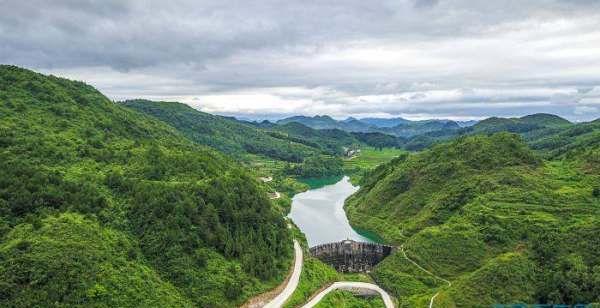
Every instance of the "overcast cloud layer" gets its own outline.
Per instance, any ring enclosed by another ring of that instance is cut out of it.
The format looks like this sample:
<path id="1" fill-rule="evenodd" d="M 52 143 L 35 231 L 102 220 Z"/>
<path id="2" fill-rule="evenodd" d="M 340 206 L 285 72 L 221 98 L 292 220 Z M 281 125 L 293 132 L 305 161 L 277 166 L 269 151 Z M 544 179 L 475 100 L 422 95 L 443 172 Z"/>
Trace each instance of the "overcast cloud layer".
<path id="1" fill-rule="evenodd" d="M 402 116 L 413 119 L 432 118 L 475 119 L 490 116 L 516 116 L 539 112 L 554 113 L 576 121 L 591 120 L 600 117 L 600 0 L 504 0 L 490 1 L 468 0 L 316 1 L 164 1 L 0 0 L 0 63 L 17 65 L 52 74 L 85 81 L 115 100 L 142 98 L 181 101 L 207 112 L 256 118 L 275 118 L 295 114 L 327 114 L 340 118 L 348 116 Z"/>

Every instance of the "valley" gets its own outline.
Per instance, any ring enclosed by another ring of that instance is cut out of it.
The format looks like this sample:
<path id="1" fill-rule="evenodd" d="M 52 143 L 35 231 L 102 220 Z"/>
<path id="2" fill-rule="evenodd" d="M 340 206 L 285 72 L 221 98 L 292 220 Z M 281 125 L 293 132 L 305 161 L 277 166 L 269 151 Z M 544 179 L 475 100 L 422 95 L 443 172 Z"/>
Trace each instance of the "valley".
<path id="1" fill-rule="evenodd" d="M 363 119 L 373 130 L 354 130 L 362 119 L 339 121 L 326 117 L 288 119 L 278 122 L 251 122 L 204 113 L 181 103 L 140 100 L 113 102 L 87 84 L 5 65 L 0 66 L 0 136 L 2 176 L 0 182 L 0 306 L 47 306 L 56 303 L 66 306 L 94 306 L 234 307 L 269 294 L 283 307 L 336 306 L 382 307 L 392 302 L 398 307 L 482 307 L 501 302 L 593 303 L 600 301 L 599 259 L 600 193 L 600 120 L 575 124 L 551 114 L 535 114 L 518 118 L 492 118 L 467 124 L 443 120 L 421 121 Z M 397 249 L 368 273 L 341 273 L 310 255 L 309 247 L 348 239 L 389 244 Z M 358 285 L 379 292 L 383 297 L 356 297 L 347 291 Z M 401 125 L 411 136 L 386 131 Z"/>
<path id="2" fill-rule="evenodd" d="M 244 1 L 210 0 L 142 1 L 0 0 L 0 308 L 600 308 L 600 0 L 528 0 Z"/>

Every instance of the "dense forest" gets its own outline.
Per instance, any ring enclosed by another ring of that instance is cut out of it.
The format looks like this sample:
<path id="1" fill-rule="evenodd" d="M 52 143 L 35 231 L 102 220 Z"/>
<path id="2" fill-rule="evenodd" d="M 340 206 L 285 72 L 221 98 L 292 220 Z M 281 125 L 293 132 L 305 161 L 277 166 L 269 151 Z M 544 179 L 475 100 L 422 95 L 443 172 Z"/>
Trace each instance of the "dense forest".
<path id="1" fill-rule="evenodd" d="M 438 276 L 452 281 L 452 286 L 416 268 L 400 253 L 394 254 L 376 267 L 373 276 L 380 285 L 395 294 L 405 306 L 426 306 L 434 292 L 442 291 L 436 299 L 436 307 L 483 307 L 498 303 L 544 303 L 567 304 L 600 302 L 600 245 L 597 235 L 600 230 L 600 159 L 600 128 L 596 122 L 573 125 L 563 122 L 531 140 L 535 150 L 526 144 L 520 136 L 506 132 L 489 135 L 463 136 L 415 154 L 405 154 L 373 170 L 362 179 L 360 190 L 347 201 L 346 207 L 351 223 L 361 228 L 375 231 L 391 243 L 404 246 L 407 256 Z"/>
<path id="2" fill-rule="evenodd" d="M 250 296 L 270 288 L 279 283 L 287 273 L 292 257 L 291 235 L 281 215 L 274 210 L 265 193 L 251 176 L 235 162 L 213 150 L 190 141 L 174 128 L 154 118 L 112 102 L 92 87 L 83 83 L 36 73 L 16 67 L 2 65 L 0 69 L 0 261 L 0 307 L 49 307 L 53 306 L 114 307 L 118 306 L 229 307 L 240 304 Z"/>

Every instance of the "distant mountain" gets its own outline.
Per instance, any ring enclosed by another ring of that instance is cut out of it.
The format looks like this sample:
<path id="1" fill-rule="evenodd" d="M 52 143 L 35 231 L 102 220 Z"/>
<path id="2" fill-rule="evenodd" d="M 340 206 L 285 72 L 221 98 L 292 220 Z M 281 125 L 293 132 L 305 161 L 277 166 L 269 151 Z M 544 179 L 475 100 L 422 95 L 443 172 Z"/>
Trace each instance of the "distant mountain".
<path id="1" fill-rule="evenodd" d="M 309 127 L 317 129 L 330 129 L 339 128 L 339 122 L 329 116 L 325 115 L 321 116 L 318 115 L 313 117 L 301 116 L 295 116 L 287 118 L 277 121 L 277 124 L 286 124 L 292 122 L 297 122 Z"/>
<path id="2" fill-rule="evenodd" d="M 361 118 L 360 121 L 367 124 L 381 128 L 384 127 L 393 127 L 398 125 L 405 124 L 412 122 L 412 121 L 399 117 L 395 118 Z"/>
<path id="3" fill-rule="evenodd" d="M 296 116 L 280 120 L 276 123 L 283 124 L 294 122 L 300 123 L 309 127 L 316 129 L 339 129 L 348 132 L 353 132 L 372 133 L 376 132 L 388 134 L 398 137 L 411 137 L 417 135 L 422 134 L 441 129 L 456 129 L 461 127 L 456 122 L 448 120 L 437 120 L 411 121 L 401 118 L 385 119 L 381 118 L 366 118 L 358 120 L 354 118 L 350 117 L 342 121 L 338 121 L 328 116 L 327 115 L 310 117 L 302 116 Z"/>
<path id="4" fill-rule="evenodd" d="M 555 115 L 543 113 L 535 113 L 537 114 L 528 115 L 520 118 L 520 121 L 525 123 L 541 125 L 541 126 L 550 127 L 565 126 L 573 123 L 561 117 Z"/>
<path id="5" fill-rule="evenodd" d="M 401 124 L 393 127 L 383 128 L 379 128 L 378 131 L 390 134 L 399 137 L 410 137 L 424 134 L 436 131 L 440 131 L 457 130 L 461 128 L 456 122 L 447 120 L 429 120 L 431 121 L 426 121 L 410 122 L 405 124 Z"/>
<path id="6" fill-rule="evenodd" d="M 341 121 L 345 123 L 356 121 L 357 121 L 359 120 L 353 117 L 349 117 L 344 120 Z"/>
<path id="7" fill-rule="evenodd" d="M 466 121 L 456 121 L 457 124 L 462 127 L 469 127 L 474 125 L 478 123 L 480 121 L 474 120 L 468 120 Z"/>
<path id="8" fill-rule="evenodd" d="M 549 114 L 538 113 L 518 118 L 505 118 L 493 117 L 480 121 L 472 127 L 477 131 L 482 131 L 490 133 L 493 132 L 506 131 L 518 133 L 521 133 L 543 128 L 554 127 L 558 127 L 570 125 L 572 123 L 567 120 L 558 116 Z"/>
<path id="9" fill-rule="evenodd" d="M 517 118 L 508 118 L 492 117 L 479 121 L 457 121 L 442 119 L 412 121 L 401 118 L 386 119 L 382 118 L 362 118 L 358 120 L 352 117 L 339 121 L 327 116 L 320 116 L 310 117 L 300 116 L 292 117 L 278 121 L 279 124 L 296 122 L 315 129 L 337 129 L 353 133 L 356 138 L 362 141 L 369 140 L 373 142 L 374 146 L 379 146 L 383 144 L 397 144 L 408 151 L 417 151 L 427 148 L 434 144 L 452 139 L 462 135 L 489 134 L 500 132 L 507 132 L 518 133 L 530 144 L 544 138 L 557 134 L 574 125 L 567 120 L 555 115 L 542 113 L 538 113 Z M 390 135 L 398 139 L 390 139 L 373 133 Z"/>

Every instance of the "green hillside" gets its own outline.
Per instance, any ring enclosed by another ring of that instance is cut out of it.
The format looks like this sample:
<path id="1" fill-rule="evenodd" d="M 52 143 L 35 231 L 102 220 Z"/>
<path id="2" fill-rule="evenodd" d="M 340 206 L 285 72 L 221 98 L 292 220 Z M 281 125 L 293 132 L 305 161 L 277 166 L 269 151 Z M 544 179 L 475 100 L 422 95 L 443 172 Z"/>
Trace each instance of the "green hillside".
<path id="1" fill-rule="evenodd" d="M 541 138 L 554 135 L 581 124 L 574 124 L 563 118 L 550 114 L 538 113 L 517 118 L 507 118 L 491 117 L 478 122 L 471 126 L 458 128 L 452 121 L 448 123 L 446 128 L 440 127 L 436 127 L 413 135 L 404 141 L 402 148 L 409 151 L 419 151 L 433 146 L 433 145 L 448 141 L 465 135 L 492 134 L 500 132 L 507 132 L 516 133 L 522 136 L 527 143 L 531 144 Z"/>
<path id="2" fill-rule="evenodd" d="M 320 147 L 312 147 L 301 143 L 275 138 L 261 130 L 233 119 L 222 117 L 201 112 L 184 104 L 173 102 L 158 102 L 143 100 L 131 100 L 121 103 L 125 106 L 153 116 L 171 125 L 176 128 L 189 138 L 201 144 L 209 146 L 240 159 L 247 153 L 263 155 L 274 159 L 292 162 L 301 162 L 306 157 L 322 153 Z"/>
<path id="3" fill-rule="evenodd" d="M 597 274 L 600 267 L 600 246 L 594 232 L 600 231 L 600 177 L 596 155 L 563 155 L 554 160 L 545 160 L 516 135 L 501 133 L 488 136 L 461 137 L 416 154 L 405 154 L 367 174 L 362 180 L 360 190 L 347 201 L 346 207 L 351 223 L 360 228 L 374 231 L 392 243 L 404 245 L 408 257 L 437 275 L 453 282 L 450 288 L 442 281 L 418 269 L 400 253 L 393 254 L 374 270 L 375 280 L 396 295 L 406 306 L 427 307 L 431 295 L 442 290 L 435 302 L 444 307 L 484 307 L 497 303 L 587 303 L 600 301 L 600 281 Z M 577 144 L 576 153 L 597 153 L 598 142 L 587 138 L 581 143 L 577 136 L 571 136 L 569 144 Z"/>
<path id="4" fill-rule="evenodd" d="M 483 120 L 474 125 L 472 129 L 477 132 L 485 132 L 489 133 L 502 131 L 506 131 L 516 133 L 522 133 L 542 128 L 561 127 L 567 126 L 572 123 L 567 120 L 556 115 L 548 114 L 539 113 L 525 116 L 518 118 L 500 118 L 494 117 Z"/>
<path id="5" fill-rule="evenodd" d="M 172 127 L 151 117 L 113 103 L 93 88 L 83 83 L 39 74 L 12 66 L 0 66 L 0 203 L 0 306 L 32 307 L 69 306 L 101 307 L 132 306 L 164 307 L 170 306 L 225 307 L 237 306 L 250 296 L 272 287 L 282 281 L 291 261 L 291 237 L 283 219 L 275 210 L 253 178 L 234 162 L 211 149 L 193 143 Z"/>

